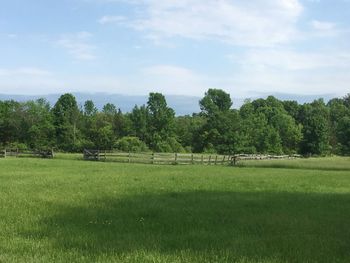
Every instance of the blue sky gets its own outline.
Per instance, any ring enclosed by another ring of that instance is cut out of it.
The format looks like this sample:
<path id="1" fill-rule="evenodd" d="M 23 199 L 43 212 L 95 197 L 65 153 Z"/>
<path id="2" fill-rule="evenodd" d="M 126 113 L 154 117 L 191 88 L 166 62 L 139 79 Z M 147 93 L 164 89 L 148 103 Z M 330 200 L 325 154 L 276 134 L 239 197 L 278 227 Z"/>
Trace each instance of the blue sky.
<path id="1" fill-rule="evenodd" d="M 222 88 L 235 97 L 250 97 L 262 94 L 279 92 L 310 95 L 333 94 L 339 97 L 350 92 L 350 0 L 252 0 L 248 1 L 232 0 L 54 0 L 2 0 L 0 10 L 0 93 L 15 94 L 41 94 L 71 92 L 102 92 L 135 95 L 144 95 L 154 90 L 166 94 L 202 96 L 208 88 Z"/>

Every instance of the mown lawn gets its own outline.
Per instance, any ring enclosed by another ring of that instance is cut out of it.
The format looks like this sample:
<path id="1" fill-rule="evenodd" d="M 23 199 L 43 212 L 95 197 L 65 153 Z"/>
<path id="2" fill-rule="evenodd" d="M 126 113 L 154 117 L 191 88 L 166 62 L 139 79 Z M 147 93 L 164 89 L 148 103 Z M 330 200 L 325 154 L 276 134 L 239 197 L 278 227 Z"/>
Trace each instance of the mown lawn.
<path id="1" fill-rule="evenodd" d="M 89 162 L 73 160 L 10 159 L 0 159 L 0 262 L 350 262 L 350 162 L 342 169 L 306 169 L 307 165 L 298 169 L 248 168 L 213 166 L 161 166 Z"/>

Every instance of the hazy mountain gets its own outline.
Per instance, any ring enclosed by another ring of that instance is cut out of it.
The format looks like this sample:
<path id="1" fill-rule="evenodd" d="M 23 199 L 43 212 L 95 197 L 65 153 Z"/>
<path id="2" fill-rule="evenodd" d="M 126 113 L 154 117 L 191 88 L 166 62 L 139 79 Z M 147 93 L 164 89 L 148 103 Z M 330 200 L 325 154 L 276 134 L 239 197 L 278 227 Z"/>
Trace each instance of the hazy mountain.
<path id="1" fill-rule="evenodd" d="M 83 106 L 86 100 L 92 100 L 97 108 L 100 109 L 107 103 L 113 103 L 124 112 L 130 112 L 135 105 L 142 105 L 147 103 L 148 96 L 136 96 L 116 94 L 98 93 L 90 94 L 92 93 L 72 93 L 76 98 L 79 105 Z M 165 95 L 169 106 L 175 110 L 177 115 L 181 115 L 190 114 L 194 112 L 199 112 L 199 97 L 184 96 L 176 95 Z M 40 98 L 45 98 L 53 106 L 61 95 L 62 94 L 36 95 L 10 95 L 0 94 L 0 100 L 8 100 L 12 99 L 14 100 L 24 102 L 22 101 L 34 100 Z"/>
<path id="2" fill-rule="evenodd" d="M 124 112 L 130 112 L 135 105 L 142 105 L 147 103 L 148 96 L 137 96 L 116 94 L 98 93 L 72 93 L 76 98 L 79 105 L 83 106 L 86 100 L 93 100 L 97 108 L 100 109 L 107 103 L 113 103 Z M 200 97 L 175 95 L 166 95 L 167 102 L 175 111 L 177 115 L 191 114 L 200 111 L 199 104 Z M 334 94 L 312 95 L 305 95 L 281 93 L 265 94 L 262 93 L 257 96 L 254 96 L 249 99 L 265 98 L 270 95 L 272 95 L 282 100 L 295 100 L 302 104 L 304 103 L 311 102 L 316 99 L 323 98 L 326 102 L 336 96 Z M 12 99 L 18 101 L 23 101 L 34 100 L 40 98 L 44 98 L 48 100 L 52 106 L 54 105 L 61 94 L 35 95 L 16 95 L 0 94 L 0 100 L 8 100 Z M 239 108 L 244 102 L 245 98 L 236 98 L 231 95 L 233 100 L 234 108 Z"/>

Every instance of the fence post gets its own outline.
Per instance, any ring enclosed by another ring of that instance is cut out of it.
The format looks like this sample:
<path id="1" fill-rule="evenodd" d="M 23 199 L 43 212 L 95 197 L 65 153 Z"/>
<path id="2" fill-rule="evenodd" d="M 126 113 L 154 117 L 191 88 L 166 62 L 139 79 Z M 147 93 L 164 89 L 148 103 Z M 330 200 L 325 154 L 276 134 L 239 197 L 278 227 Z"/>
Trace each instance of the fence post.
<path id="1" fill-rule="evenodd" d="M 176 152 L 175 154 L 175 160 L 174 164 L 177 164 L 177 157 L 178 157 Z"/>
<path id="2" fill-rule="evenodd" d="M 211 165 L 211 154 L 209 157 L 208 164 Z"/>
<path id="3" fill-rule="evenodd" d="M 5 159 L 7 155 L 6 150 L 5 148 L 4 153 L 4 157 Z"/>
<path id="4" fill-rule="evenodd" d="M 215 165 L 217 165 L 217 160 L 218 156 L 216 154 L 215 161 Z"/>
<path id="5" fill-rule="evenodd" d="M 201 156 L 201 164 L 203 165 L 204 160 L 203 153 Z"/>
<path id="6" fill-rule="evenodd" d="M 154 152 L 152 152 L 151 163 L 154 164 Z"/>
<path id="7" fill-rule="evenodd" d="M 191 154 L 191 163 L 194 164 L 194 156 L 195 155 Z"/>
<path id="8" fill-rule="evenodd" d="M 233 163 L 232 161 L 234 167 L 235 165 L 236 167 L 237 159 L 238 157 L 235 155 L 232 157 L 232 159 Z"/>

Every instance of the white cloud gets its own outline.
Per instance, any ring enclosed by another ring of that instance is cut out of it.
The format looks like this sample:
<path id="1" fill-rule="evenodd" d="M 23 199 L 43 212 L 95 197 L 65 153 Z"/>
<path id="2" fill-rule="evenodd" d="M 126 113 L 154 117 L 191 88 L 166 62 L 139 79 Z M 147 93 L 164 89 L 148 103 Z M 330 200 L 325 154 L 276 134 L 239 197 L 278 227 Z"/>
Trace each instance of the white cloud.
<path id="1" fill-rule="evenodd" d="M 256 0 L 248 1 L 226 0 L 165 0 L 161 1 L 157 0 L 140 0 L 131 2 L 140 6 L 143 11 L 139 17 L 129 22 L 130 26 L 141 31 L 145 31 L 154 38 L 160 38 L 181 37 L 193 39 L 215 39 L 237 45 L 250 46 L 269 46 L 288 42 L 298 37 L 298 32 L 296 23 L 303 10 L 303 7 L 299 0 Z"/>
<path id="2" fill-rule="evenodd" d="M 108 15 L 101 17 L 98 21 L 98 23 L 102 24 L 102 25 L 114 23 L 118 23 L 124 21 L 126 18 L 122 16 L 113 16 Z"/>
<path id="3" fill-rule="evenodd" d="M 331 30 L 335 29 L 336 25 L 335 23 L 327 22 L 323 21 L 313 20 L 311 23 L 312 27 L 317 30 Z"/>
<path id="4" fill-rule="evenodd" d="M 324 50 L 309 52 L 302 52 L 290 49 L 250 49 L 246 53 L 230 56 L 230 58 L 238 68 L 233 72 L 231 80 L 227 80 L 226 83 L 231 83 L 239 90 L 244 92 L 244 97 L 248 97 L 260 92 L 267 93 L 279 92 L 310 95 L 315 94 L 335 93 L 340 96 L 345 94 L 350 80 L 350 76 L 347 71 L 350 66 L 350 51 L 342 50 Z M 251 90 L 255 93 L 250 94 Z"/>
<path id="5" fill-rule="evenodd" d="M 21 67 L 17 68 L 0 68 L 0 92 L 7 94 L 27 94 L 40 93 L 45 94 L 56 91 L 60 86 L 60 81 L 56 80 L 53 73 L 47 70 L 39 68 L 33 67 Z"/>
<path id="6" fill-rule="evenodd" d="M 96 59 L 96 57 L 93 51 L 97 48 L 96 47 L 89 43 L 89 39 L 93 36 L 92 34 L 88 32 L 83 31 L 75 34 L 68 34 L 62 35 L 60 39 L 55 43 L 58 46 L 67 50 L 75 59 L 80 60 L 92 60 Z"/>
<path id="7" fill-rule="evenodd" d="M 233 62 L 237 59 L 238 63 L 247 68 L 262 69 L 268 68 L 272 70 L 286 70 L 290 71 L 303 70 L 330 69 L 344 69 L 350 67 L 350 52 L 340 51 L 330 51 L 308 52 L 299 52 L 294 50 L 284 49 L 253 49 L 248 51 L 244 54 L 238 57 L 232 57 Z"/>
<path id="8" fill-rule="evenodd" d="M 0 68 L 0 76 L 33 76 L 31 77 L 46 76 L 51 75 L 51 72 L 39 68 L 31 67 L 19 67 L 21 68 L 9 69 Z"/>

